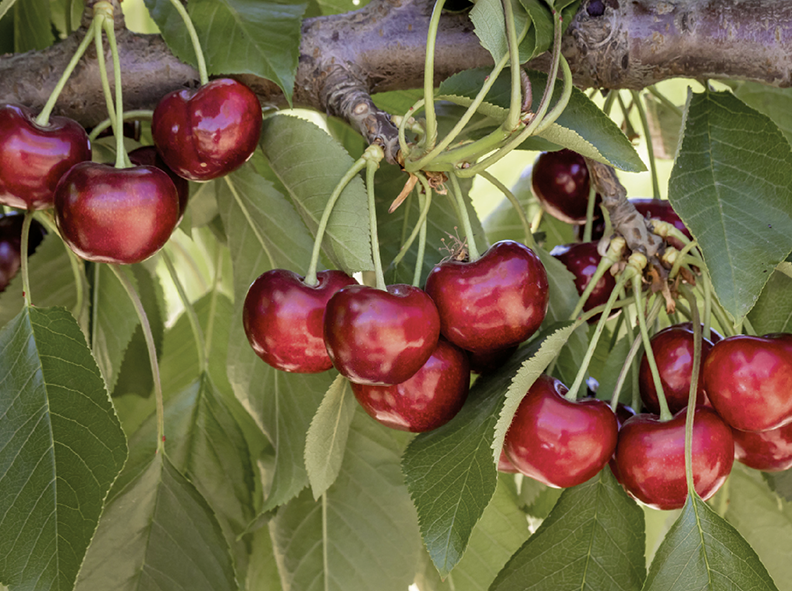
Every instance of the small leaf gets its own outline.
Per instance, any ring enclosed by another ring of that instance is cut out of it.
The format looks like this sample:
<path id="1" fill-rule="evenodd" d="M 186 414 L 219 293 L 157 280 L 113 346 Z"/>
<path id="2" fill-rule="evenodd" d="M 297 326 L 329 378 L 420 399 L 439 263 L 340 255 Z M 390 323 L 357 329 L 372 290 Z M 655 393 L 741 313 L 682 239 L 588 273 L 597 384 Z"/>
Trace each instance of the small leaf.
<path id="1" fill-rule="evenodd" d="M 748 317 L 757 335 L 762 335 L 777 332 L 792 332 L 792 277 L 776 270 L 769 279 L 755 305 L 749 313 Z"/>
<path id="2" fill-rule="evenodd" d="M 4 499 L 0 527 L 0 579 L 15 589 L 71 589 L 86 550 L 97 526 L 105 497 L 127 457 L 126 440 L 104 386 L 103 380 L 74 318 L 65 309 L 25 307 L 16 318 L 0 331 L 0 498 Z"/>
<path id="3" fill-rule="evenodd" d="M 753 549 L 732 526 L 720 517 L 695 493 L 689 496 L 681 514 L 668 533 L 656 553 L 644 586 L 645 591 L 677 590 L 680 581 L 684 581 L 685 588 L 712 591 L 778 591 L 775 585 Z"/>
<path id="4" fill-rule="evenodd" d="M 306 437 L 305 454 L 305 465 L 315 500 L 320 498 L 336 479 L 340 470 L 350 426 L 357 405 L 348 380 L 338 375 L 325 395 L 312 421 Z"/>
<path id="5" fill-rule="evenodd" d="M 719 301 L 737 323 L 741 321 L 753 306 L 776 265 L 785 259 L 792 249 L 792 157 L 789 144 L 771 120 L 747 106 L 728 92 L 708 92 L 689 96 L 686 114 L 684 137 L 671 174 L 668 191 L 671 204 L 700 245 Z"/>
<path id="6" fill-rule="evenodd" d="M 509 52 L 508 46 L 504 11 L 501 0 L 479 0 L 470 12 L 470 18 L 474 26 L 475 33 L 479 39 L 483 47 L 489 51 L 496 63 Z M 514 19 L 514 26 L 518 37 L 525 27 L 530 26 L 528 16 L 523 7 L 516 1 L 512 0 Z M 521 54 L 521 63 L 530 59 L 530 55 L 524 58 Z"/>
<path id="7" fill-rule="evenodd" d="M 530 581 L 532 589 L 553 591 L 576 590 L 599 591 L 605 589 L 632 591 L 639 589 L 645 577 L 644 542 L 644 518 L 642 510 L 627 495 L 612 475 L 606 468 L 588 482 L 564 491 L 555 507 L 536 532 L 515 554 L 500 573 L 490 588 L 491 591 L 521 591 L 527 588 L 526 581 Z M 694 589 L 685 579 L 685 589 Z"/>

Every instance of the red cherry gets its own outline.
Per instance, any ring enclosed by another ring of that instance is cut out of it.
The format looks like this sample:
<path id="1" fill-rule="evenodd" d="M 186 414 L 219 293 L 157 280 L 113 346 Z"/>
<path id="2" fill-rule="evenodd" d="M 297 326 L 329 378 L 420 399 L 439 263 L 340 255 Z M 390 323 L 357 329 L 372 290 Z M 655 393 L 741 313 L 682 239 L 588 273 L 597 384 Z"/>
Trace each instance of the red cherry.
<path id="1" fill-rule="evenodd" d="M 387 291 L 361 285 L 354 285 L 340 290 L 328 301 L 324 318 L 324 332 L 327 351 L 337 370 L 353 382 L 370 385 L 391 385 L 403 382 L 413 376 L 427 361 L 436 347 L 439 338 L 440 322 L 435 304 L 424 291 L 408 285 L 396 284 L 387 287 Z"/>
<path id="2" fill-rule="evenodd" d="M 21 235 L 24 215 L 14 212 L 0 215 L 0 292 L 4 291 L 9 283 L 17 273 L 21 265 Z M 32 219 L 28 242 L 28 255 L 33 254 L 47 233 L 38 221 Z"/>
<path id="3" fill-rule="evenodd" d="M 104 164 L 85 162 L 76 165 L 63 177 L 56 190 L 55 199 L 55 217 L 64 240 L 75 253 L 88 261 L 125 264 L 141 262 L 156 252 L 166 243 L 176 226 L 179 213 L 178 196 L 174 185 L 166 173 L 152 166 L 142 166 L 120 169 Z"/>
<path id="4" fill-rule="evenodd" d="M 271 366 L 283 371 L 298 373 L 316 373 L 328 370 L 333 366 L 325 346 L 323 331 L 323 316 L 327 302 L 341 288 L 358 283 L 341 270 L 330 270 L 317 273 L 318 284 L 312 286 L 305 284 L 303 277 L 285 269 L 273 269 L 262 274 L 250 286 L 243 307 L 243 325 L 250 344 L 258 356 Z"/>
<path id="5" fill-rule="evenodd" d="M 792 422 L 779 428 L 761 432 L 749 432 L 732 429 L 735 445 L 735 456 L 738 461 L 754 469 L 770 472 L 784 471 L 792 467 Z"/>
<path id="6" fill-rule="evenodd" d="M 531 174 L 532 188 L 535 195 L 548 213 L 559 220 L 576 225 L 585 224 L 589 193 L 589 171 L 582 155 L 567 149 L 552 152 L 544 152 L 535 160 Z M 597 194 L 596 200 L 600 203 L 601 199 Z"/>
<path id="7" fill-rule="evenodd" d="M 684 451 L 686 409 L 682 409 L 669 421 L 661 422 L 656 414 L 640 414 L 626 421 L 620 431 L 616 454 L 616 461 L 622 484 L 628 493 L 653 508 L 664 510 L 679 508 L 683 506 L 687 497 Z M 731 430 L 711 408 L 699 406 L 695 409 L 692 447 L 694 488 L 704 501 L 713 496 L 729 475 L 734 461 L 734 443 Z"/>
<path id="8" fill-rule="evenodd" d="M 778 428 L 792 422 L 792 338 L 792 334 L 772 334 L 759 337 L 740 335 L 726 338 L 713 347 L 703 366 L 704 386 L 714 408 L 731 427 L 745 431 L 765 431 Z"/>
<path id="9" fill-rule="evenodd" d="M 514 353 L 517 349 L 516 345 L 504 349 L 500 349 L 476 353 L 468 352 L 470 366 L 471 373 L 482 374 L 487 374 L 492 372 L 501 367 Z"/>
<path id="10" fill-rule="evenodd" d="M 189 182 L 172 171 L 162 159 L 154 146 L 144 146 L 134 150 L 128 154 L 131 162 L 136 165 L 146 165 L 153 166 L 167 173 L 173 182 L 176 188 L 179 200 L 179 219 L 181 219 L 186 209 L 189 197 Z"/>
<path id="11" fill-rule="evenodd" d="M 667 404 L 671 413 L 675 413 L 687 406 L 690 388 L 690 381 L 693 368 L 694 336 L 691 322 L 667 327 L 655 334 L 651 339 L 651 343 Z M 660 407 L 647 356 L 643 354 L 639 370 L 639 387 L 642 401 L 650 413 L 660 414 Z M 697 388 L 697 405 L 705 404 L 706 396 L 703 381 L 700 375 Z M 713 346 L 710 340 L 702 338 L 702 364 L 707 358 Z"/>
<path id="12" fill-rule="evenodd" d="M 189 180 L 206 181 L 222 176 L 236 169 L 249 159 L 257 147 L 262 124 L 261 106 L 255 94 L 246 85 L 231 79 L 216 79 L 203 86 L 195 92 L 190 90 L 172 92 L 161 99 L 154 112 L 152 122 L 152 135 L 157 148 L 166 164 L 179 175 Z"/>
<path id="13" fill-rule="evenodd" d="M 553 248 L 550 254 L 562 262 L 574 276 L 575 285 L 579 294 L 584 292 L 595 272 L 602 258 L 597 251 L 597 242 L 588 242 L 586 243 L 560 245 Z M 584 312 L 606 303 L 614 288 L 616 281 L 610 273 L 606 272 L 600 279 L 587 299 L 583 308 Z M 588 321 L 593 322 L 598 321 L 600 314 Z"/>
<path id="14" fill-rule="evenodd" d="M 631 407 L 622 403 L 618 403 L 616 411 L 617 427 L 619 432 L 626 421 L 636 415 L 636 411 Z M 619 483 L 621 483 L 621 479 L 616 460 L 615 449 L 609 461 L 609 466 L 613 475 Z"/>
<path id="15" fill-rule="evenodd" d="M 351 386 L 357 400 L 368 414 L 383 425 L 395 429 L 413 432 L 426 432 L 437 428 L 451 420 L 463 406 L 468 394 L 470 379 L 469 363 L 465 352 L 441 338 L 435 350 L 424 365 L 409 379 L 399 384 L 388 386 L 375 386 L 352 383 Z"/>
<path id="16" fill-rule="evenodd" d="M 0 106 L 0 204 L 23 209 L 37 210 L 53 207 L 54 191 L 59 180 L 74 164 L 91 160 L 91 149 L 86 131 L 76 122 L 66 117 L 50 117 L 48 126 L 37 125 L 33 114 L 27 107 L 6 104 Z"/>
<path id="17" fill-rule="evenodd" d="M 442 334 L 455 345 L 474 353 L 484 353 L 513 346 L 527 339 L 539 328 L 546 314 L 548 303 L 548 282 L 546 272 L 539 258 L 528 247 L 513 241 L 501 241 L 489 248 L 478 260 L 470 262 L 446 261 L 434 267 L 426 280 L 426 290 L 437 305 L 440 316 Z"/>
<path id="18" fill-rule="evenodd" d="M 505 473 L 516 474 L 520 472 L 509 459 L 506 454 L 504 450 L 502 450 L 499 459 L 497 466 L 497 471 Z"/>
<path id="19" fill-rule="evenodd" d="M 541 375 L 522 400 L 506 435 L 504 449 L 508 458 L 520 472 L 553 487 L 572 487 L 587 481 L 599 472 L 612 456 L 617 440 L 617 423 L 615 415 L 604 401 L 591 398 L 570 401 L 563 396 L 568 390 L 558 379 L 545 375 Z"/>

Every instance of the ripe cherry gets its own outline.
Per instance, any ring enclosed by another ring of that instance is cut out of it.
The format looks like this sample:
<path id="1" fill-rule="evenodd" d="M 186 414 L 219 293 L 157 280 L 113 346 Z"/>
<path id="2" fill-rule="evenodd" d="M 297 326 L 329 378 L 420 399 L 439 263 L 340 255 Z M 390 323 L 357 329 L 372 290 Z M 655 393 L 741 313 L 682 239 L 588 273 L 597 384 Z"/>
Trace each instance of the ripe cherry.
<path id="1" fill-rule="evenodd" d="M 573 275 L 578 294 L 582 294 L 585 290 L 594 274 L 602 258 L 597 251 L 597 242 L 588 242 L 576 244 L 560 245 L 553 248 L 550 254 L 562 262 Z M 606 303 L 614 288 L 616 281 L 610 273 L 606 272 L 599 280 L 587 299 L 582 310 L 586 311 Z M 599 320 L 599 315 L 591 318 L 588 322 L 595 322 Z"/>
<path id="2" fill-rule="evenodd" d="M 617 440 L 617 423 L 615 415 L 605 401 L 589 398 L 572 401 L 563 396 L 568 390 L 558 379 L 542 374 L 531 387 L 521 402 L 507 433 L 503 447 L 508 458 L 519 471 L 549 486 L 566 488 L 581 484 L 596 475 L 605 465 L 613 454 Z"/>
<path id="3" fill-rule="evenodd" d="M 4 291 L 10 282 L 17 273 L 21 265 L 21 236 L 23 220 L 23 215 L 15 212 L 0 215 L 0 292 Z M 28 255 L 33 254 L 47 233 L 38 221 L 32 219 L 28 241 Z"/>
<path id="4" fill-rule="evenodd" d="M 735 456 L 737 460 L 746 465 L 757 470 L 772 472 L 782 471 L 792 468 L 792 422 L 779 428 L 761 432 L 749 432 L 732 429 L 735 445 Z"/>
<path id="5" fill-rule="evenodd" d="M 452 261 L 443 262 L 434 267 L 426 280 L 426 291 L 436 303 L 440 315 L 442 335 L 454 344 L 475 354 L 511 347 L 527 339 L 539 328 L 546 314 L 548 302 L 548 280 L 544 267 L 536 254 L 526 246 L 512 241 L 501 241 L 492 246 L 478 259 L 472 262 Z"/>
<path id="6" fill-rule="evenodd" d="M 622 403 L 618 403 L 615 415 L 616 415 L 618 432 L 619 432 L 626 421 L 636 415 L 636 411 L 631 407 Z M 612 473 L 618 482 L 621 483 L 621 479 L 616 460 L 615 449 L 614 453 L 611 457 L 608 463 Z"/>
<path id="7" fill-rule="evenodd" d="M 627 492 L 644 503 L 656 509 L 666 510 L 683 507 L 687 496 L 684 450 L 686 409 L 682 409 L 669 421 L 661 422 L 658 416 L 653 414 L 640 414 L 627 420 L 620 429 L 616 455 L 616 462 L 621 482 Z M 734 460 L 734 443 L 731 430 L 712 408 L 699 406 L 695 410 L 692 447 L 694 488 L 704 501 L 712 496 L 729 476 Z"/>
<path id="8" fill-rule="evenodd" d="M 413 432 L 425 432 L 438 428 L 452 419 L 462 407 L 467 397 L 470 380 L 470 371 L 467 356 L 465 352 L 441 338 L 438 342 L 437 347 L 427 361 L 412 377 L 401 383 L 389 386 L 375 386 L 351 383 L 352 390 L 357 400 L 368 414 L 383 425 L 395 429 Z"/>
<path id="9" fill-rule="evenodd" d="M 792 334 L 770 334 L 762 337 L 739 335 L 724 339 L 713 347 L 703 366 L 704 387 L 714 408 L 731 427 L 745 431 L 765 431 L 779 428 L 792 422 Z"/>
<path id="10" fill-rule="evenodd" d="M 549 214 L 564 222 L 577 225 L 585 224 L 590 185 L 588 168 L 582 155 L 567 149 L 552 152 L 544 152 L 535 160 L 531 175 L 532 187 L 534 194 Z M 597 203 L 601 200 L 597 195 Z"/>
<path id="11" fill-rule="evenodd" d="M 176 226 L 179 218 L 179 202 L 175 186 L 166 173 L 152 166 L 142 166 L 120 169 L 104 164 L 86 162 L 75 165 L 61 180 L 55 192 L 55 217 L 64 240 L 75 253 L 88 261 L 124 264 L 141 262 L 156 252 L 166 243 Z"/>
<path id="12" fill-rule="evenodd" d="M 181 219 L 186 209 L 189 197 L 189 182 L 172 171 L 162 159 L 154 146 L 144 146 L 129 152 L 129 157 L 131 162 L 136 165 L 147 165 L 156 167 L 166 172 L 175 185 L 179 200 L 179 219 Z"/>
<path id="13" fill-rule="evenodd" d="M 358 283 L 343 271 L 330 270 L 317 273 L 318 282 L 315 286 L 307 285 L 302 277 L 295 273 L 284 269 L 273 269 L 262 274 L 250 286 L 243 307 L 243 324 L 248 339 L 255 353 L 267 363 L 279 370 L 296 373 L 316 373 L 328 370 L 333 366 L 325 348 L 323 318 L 327 302 L 341 288 Z"/>
<path id="14" fill-rule="evenodd" d="M 236 169 L 249 159 L 257 147 L 262 124 L 261 106 L 255 94 L 246 85 L 231 79 L 216 79 L 203 86 L 195 92 L 188 90 L 172 92 L 161 99 L 154 112 L 152 122 L 152 134 L 159 153 L 170 168 L 179 175 L 189 180 L 206 181 L 222 176 Z"/>
<path id="15" fill-rule="evenodd" d="M 91 160 L 91 149 L 86 131 L 76 122 L 66 117 L 50 117 L 47 127 L 37 124 L 31 110 L 22 106 L 6 104 L 0 106 L 0 203 L 16 208 L 34 210 L 53 207 L 55 188 L 60 179 L 74 164 Z"/>
<path id="16" fill-rule="evenodd" d="M 507 348 L 481 352 L 468 354 L 471 372 L 482 375 L 490 373 L 504 365 L 517 349 L 516 345 Z"/>
<path id="17" fill-rule="evenodd" d="M 324 331 L 326 348 L 335 368 L 352 382 L 370 385 L 391 385 L 403 382 L 413 376 L 427 361 L 437 346 L 440 330 L 440 320 L 434 302 L 423 290 L 404 284 L 387 286 L 387 291 L 361 285 L 353 285 L 340 290 L 328 301 L 324 318 Z"/>

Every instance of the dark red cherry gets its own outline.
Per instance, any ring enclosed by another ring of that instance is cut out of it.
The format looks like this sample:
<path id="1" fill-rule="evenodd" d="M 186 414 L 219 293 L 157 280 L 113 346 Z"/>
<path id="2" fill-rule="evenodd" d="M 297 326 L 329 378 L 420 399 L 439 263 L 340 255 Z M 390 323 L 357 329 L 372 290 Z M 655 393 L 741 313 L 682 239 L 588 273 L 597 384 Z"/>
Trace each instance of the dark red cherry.
<path id="1" fill-rule="evenodd" d="M 350 286 L 339 291 L 328 301 L 324 318 L 324 334 L 327 351 L 336 369 L 353 382 L 370 385 L 391 385 L 403 382 L 413 376 L 427 361 L 437 346 L 440 329 L 440 321 L 434 302 L 424 291 L 408 285 L 396 284 L 387 287 L 387 291 L 361 285 Z"/>
<path id="2" fill-rule="evenodd" d="M 372 386 L 352 382 L 351 386 L 356 399 L 370 416 L 385 426 L 395 429 L 413 432 L 425 432 L 438 428 L 452 419 L 462 407 L 467 397 L 470 380 L 470 371 L 467 356 L 465 352 L 441 338 L 438 342 L 437 347 L 427 361 L 412 377 L 401 383 L 389 386 Z"/>
<path id="3" fill-rule="evenodd" d="M 471 372 L 483 375 L 494 371 L 503 365 L 514 353 L 517 349 L 517 345 L 514 346 L 495 350 L 476 353 L 468 352 Z"/>
<path id="4" fill-rule="evenodd" d="M 621 428 L 616 452 L 616 461 L 621 482 L 627 492 L 644 503 L 656 509 L 666 510 L 683 507 L 687 497 L 684 451 L 686 409 L 682 409 L 669 421 L 661 422 L 658 416 L 653 414 L 640 414 L 627 420 Z M 729 475 L 734 461 L 734 443 L 731 430 L 712 408 L 699 406 L 695 409 L 692 450 L 694 488 L 704 501 L 712 497 Z"/>
<path id="5" fill-rule="evenodd" d="M 9 283 L 17 273 L 21 265 L 21 234 L 24 215 L 16 212 L 12 213 L 0 214 L 0 292 L 4 291 Z M 28 255 L 32 255 L 47 233 L 40 223 L 33 219 L 30 228 L 28 242 Z"/>
<path id="6" fill-rule="evenodd" d="M 537 255 L 527 247 L 514 241 L 502 241 L 493 245 L 477 260 L 471 262 L 449 261 L 438 264 L 430 273 L 426 282 L 426 290 L 435 302 L 440 315 L 442 334 L 454 344 L 475 354 L 511 347 L 527 339 L 539 328 L 546 314 L 548 302 L 548 283 L 546 271 Z"/>
<path id="7" fill-rule="evenodd" d="M 616 411 L 617 427 L 619 432 L 626 421 L 636 415 L 636 411 L 631 407 L 622 403 L 618 403 Z M 616 480 L 621 483 L 621 479 L 616 460 L 615 450 L 609 461 L 609 467 Z"/>
<path id="8" fill-rule="evenodd" d="M 737 460 L 746 465 L 757 470 L 772 472 L 783 471 L 792 468 L 792 422 L 779 428 L 761 432 L 749 432 L 732 429 L 735 445 L 735 456 Z"/>
<path id="9" fill-rule="evenodd" d="M 509 459 L 506 455 L 505 451 L 502 449 L 497 466 L 497 469 L 499 472 L 515 474 L 519 473 L 519 471 Z"/>
<path id="10" fill-rule="evenodd" d="M 35 117 L 27 107 L 6 104 L 0 106 L 0 203 L 21 209 L 37 210 L 53 207 L 55 188 L 60 179 L 74 164 L 91 160 L 91 149 L 86 131 L 76 122 L 66 117 L 50 117 L 48 126 L 40 126 L 35 121 Z"/>
<path id="11" fill-rule="evenodd" d="M 651 337 L 652 348 L 666 399 L 670 412 L 675 413 L 687 406 L 690 388 L 690 381 L 693 368 L 694 336 L 691 322 L 667 327 Z M 642 401 L 650 413 L 659 414 L 660 408 L 657 394 L 646 354 L 643 354 L 639 370 L 639 387 Z M 706 397 L 703 380 L 700 375 L 698 382 L 696 403 L 700 405 L 705 403 Z M 707 358 L 713 346 L 710 340 L 702 338 L 702 364 Z"/>
<path id="12" fill-rule="evenodd" d="M 582 294 L 588 285 L 595 272 L 602 258 L 597 251 L 597 242 L 588 242 L 586 243 L 560 245 L 553 248 L 550 254 L 562 262 L 573 275 L 578 294 Z M 593 308 L 606 303 L 614 288 L 616 282 L 610 272 L 606 272 L 599 280 L 586 301 L 583 310 L 587 311 Z M 599 319 L 599 315 L 588 320 L 595 323 Z"/>
<path id="13" fill-rule="evenodd" d="M 617 423 L 615 415 L 604 401 L 587 397 L 573 402 L 563 396 L 568 390 L 558 379 L 542 374 L 531 387 L 521 402 L 507 433 L 504 444 L 505 453 L 514 466 L 522 473 L 550 486 L 563 488 L 575 486 L 589 480 L 603 468 L 613 454 L 617 440 Z"/>
<path id="14" fill-rule="evenodd" d="M 531 175 L 532 187 L 534 194 L 549 214 L 562 221 L 572 224 L 585 224 L 590 185 L 588 168 L 582 155 L 567 149 L 552 152 L 544 152 L 535 160 Z M 602 200 L 597 194 L 597 204 Z"/>
<path id="15" fill-rule="evenodd" d="M 704 387 L 714 408 L 731 427 L 745 431 L 765 431 L 779 428 L 792 422 L 792 334 L 771 334 L 760 337 L 741 335 L 726 338 L 714 345 L 703 366 Z"/>
<path id="16" fill-rule="evenodd" d="M 175 186 L 166 173 L 152 166 L 140 166 L 122 169 L 99 163 L 85 162 L 76 165 L 63 177 L 56 190 L 55 199 L 55 217 L 63 239 L 76 254 L 85 259 L 96 262 L 127 264 L 141 262 L 159 250 L 167 241 L 178 223 L 179 203 Z"/>
<path id="17" fill-rule="evenodd" d="M 183 90 L 170 93 L 161 99 L 154 112 L 152 122 L 153 139 L 162 158 L 173 171 L 187 179 L 197 181 L 207 181 L 224 175 L 236 169 L 249 159 L 257 147 L 262 124 L 261 106 L 256 96 L 246 85 L 231 79 L 216 79 L 195 91 Z"/>
<path id="18" fill-rule="evenodd" d="M 129 152 L 129 157 L 131 162 L 136 165 L 147 165 L 156 167 L 166 172 L 173 182 L 177 190 L 179 201 L 179 220 L 182 217 L 187 206 L 189 195 L 189 182 L 172 171 L 162 159 L 154 146 L 144 146 Z"/>
<path id="19" fill-rule="evenodd" d="M 317 284 L 312 286 L 305 283 L 302 276 L 284 269 L 273 269 L 262 274 L 250 286 L 243 307 L 243 325 L 250 344 L 258 356 L 271 366 L 283 371 L 297 373 L 316 373 L 326 371 L 333 366 L 325 348 L 323 318 L 327 302 L 340 289 L 358 283 L 341 270 L 328 270 L 317 273 Z"/>

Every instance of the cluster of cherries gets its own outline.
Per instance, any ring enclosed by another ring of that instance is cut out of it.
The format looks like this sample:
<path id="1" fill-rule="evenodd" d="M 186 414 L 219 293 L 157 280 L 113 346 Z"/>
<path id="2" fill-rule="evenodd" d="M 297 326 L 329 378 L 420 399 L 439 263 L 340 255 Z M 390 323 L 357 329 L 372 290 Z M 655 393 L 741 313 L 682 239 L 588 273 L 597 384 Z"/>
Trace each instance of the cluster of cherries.
<path id="1" fill-rule="evenodd" d="M 640 414 L 620 403 L 615 415 L 604 402 L 590 398 L 572 402 L 563 396 L 568 389 L 555 378 L 541 375 L 523 399 L 508 431 L 499 467 L 502 471 L 521 472 L 554 487 L 575 486 L 595 475 L 607 463 L 628 493 L 650 506 L 660 509 L 680 508 L 687 497 L 684 454 L 685 422 L 693 366 L 694 335 L 691 323 L 668 326 L 651 337 L 651 344 L 668 408 L 674 414 L 672 420 L 660 421 L 660 405 L 647 357 L 643 356 L 639 371 L 639 388 L 645 412 Z M 729 475 L 735 458 L 752 468 L 768 471 L 787 470 L 792 464 L 792 334 L 772 334 L 759 337 L 740 335 L 724 338 L 712 330 L 710 338 L 703 340 L 692 443 L 694 487 L 704 500 L 713 495 Z M 542 154 L 533 167 L 533 190 L 548 212 L 577 225 L 585 222 L 585 203 L 588 197 L 588 177 L 583 159 L 571 151 Z M 567 245 L 553 252 L 574 275 L 578 292 L 583 293 L 600 261 L 595 243 Z M 633 202 L 646 217 L 662 219 L 687 232 L 668 203 L 643 200 Z M 605 274 L 586 303 L 586 309 L 605 303 L 614 286 L 613 277 Z"/>
<path id="2" fill-rule="evenodd" d="M 50 117 L 47 124 L 38 123 L 29 108 L 11 104 L 0 105 L 0 204 L 30 210 L 53 208 L 60 233 L 72 250 L 86 260 L 122 264 L 137 263 L 151 256 L 165 244 L 183 215 L 188 199 L 187 180 L 204 181 L 219 177 L 241 166 L 253 154 L 258 142 L 262 121 L 261 109 L 257 97 L 248 87 L 229 78 L 210 81 L 195 92 L 187 90 L 174 92 L 161 99 L 153 115 L 152 133 L 156 147 L 144 147 L 129 153 L 132 167 L 120 168 L 91 161 L 91 148 L 87 132 L 76 121 L 63 117 Z"/>

